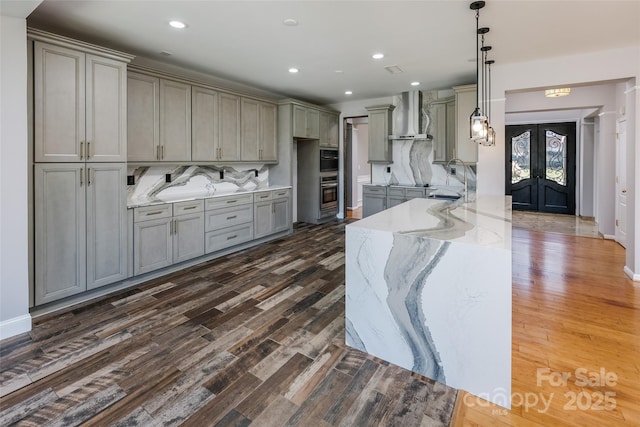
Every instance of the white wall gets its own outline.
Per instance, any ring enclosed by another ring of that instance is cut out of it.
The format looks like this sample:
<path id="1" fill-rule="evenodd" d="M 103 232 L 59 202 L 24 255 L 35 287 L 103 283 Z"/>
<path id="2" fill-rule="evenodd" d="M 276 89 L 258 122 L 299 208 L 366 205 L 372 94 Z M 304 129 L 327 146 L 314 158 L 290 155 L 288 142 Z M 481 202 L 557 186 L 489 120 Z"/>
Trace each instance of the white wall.
<path id="1" fill-rule="evenodd" d="M 31 330 L 31 319 L 28 309 L 29 299 L 28 266 L 28 176 L 29 166 L 27 145 L 28 141 L 27 124 L 27 58 L 26 19 L 0 15 L 0 217 L 0 339 Z"/>
<path id="2" fill-rule="evenodd" d="M 500 64 L 499 60 L 492 68 L 492 124 L 497 133 L 497 147 L 480 147 L 478 169 L 478 194 L 502 194 L 504 178 L 504 119 L 506 110 L 505 93 L 553 87 L 570 86 L 596 82 L 628 80 L 634 78 L 636 83 L 640 81 L 640 40 L 636 46 L 522 63 Z M 636 123 L 640 121 L 640 91 L 636 89 L 626 90 L 624 103 L 627 107 L 627 126 L 632 126 L 633 132 L 628 130 L 629 140 L 627 156 L 632 156 L 635 160 L 627 169 L 634 172 L 640 165 L 640 151 L 636 148 L 640 143 L 640 136 L 636 130 Z M 640 274 L 640 253 L 636 254 L 636 247 L 640 248 L 640 227 L 635 227 L 633 233 L 627 244 L 627 274 Z M 608 123 L 602 123 L 603 119 L 608 122 L 609 118 L 605 115 L 600 117 L 600 146 L 596 152 L 598 172 L 605 169 L 600 164 L 609 160 L 604 144 L 611 135 Z M 640 222 L 640 209 L 636 209 L 635 205 L 640 199 L 640 188 L 635 187 L 630 198 L 628 217 L 634 224 Z M 605 203 L 606 195 L 601 193 L 610 187 L 610 183 L 598 181 L 598 205 Z M 615 110 L 611 115 L 615 130 Z"/>

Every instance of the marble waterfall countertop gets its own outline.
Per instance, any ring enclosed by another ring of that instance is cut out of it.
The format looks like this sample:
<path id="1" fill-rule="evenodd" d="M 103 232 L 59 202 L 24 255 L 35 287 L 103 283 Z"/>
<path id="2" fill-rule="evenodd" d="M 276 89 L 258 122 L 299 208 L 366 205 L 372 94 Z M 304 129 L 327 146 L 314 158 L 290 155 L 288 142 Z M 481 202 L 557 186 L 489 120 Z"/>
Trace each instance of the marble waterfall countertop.
<path id="1" fill-rule="evenodd" d="M 133 208 L 168 203 L 174 203 L 178 202 L 219 197 L 250 193 L 254 193 L 275 190 L 288 188 L 292 188 L 291 186 L 273 185 L 251 189 L 237 188 L 225 189 L 213 192 L 184 192 L 177 191 L 160 195 L 151 196 L 147 195 L 139 197 L 129 197 L 127 201 L 127 208 Z"/>
<path id="2" fill-rule="evenodd" d="M 507 408 L 511 406 L 511 198 L 480 196 L 472 203 L 432 199 L 415 199 L 348 225 L 346 229 L 346 344 L 455 388 L 462 389 Z"/>

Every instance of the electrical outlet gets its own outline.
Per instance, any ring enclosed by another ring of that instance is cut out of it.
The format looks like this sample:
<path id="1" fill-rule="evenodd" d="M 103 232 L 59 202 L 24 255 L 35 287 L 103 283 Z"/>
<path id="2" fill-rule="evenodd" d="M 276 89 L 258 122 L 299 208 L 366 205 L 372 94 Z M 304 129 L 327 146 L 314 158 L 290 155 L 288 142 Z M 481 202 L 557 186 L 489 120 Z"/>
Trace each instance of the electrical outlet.
<path id="1" fill-rule="evenodd" d="M 220 170 L 219 172 L 219 176 L 221 180 L 224 179 L 224 170 Z"/>
<path id="2" fill-rule="evenodd" d="M 255 177 L 258 177 L 259 172 L 256 168 L 254 171 L 255 173 Z"/>
<path id="3" fill-rule="evenodd" d="M 386 171 L 387 173 L 391 173 L 391 167 L 388 166 L 386 169 Z"/>
<path id="4" fill-rule="evenodd" d="M 135 176 L 133 175 L 128 175 L 127 178 L 127 185 L 135 185 Z"/>
<path id="5" fill-rule="evenodd" d="M 451 167 L 450 170 L 450 174 L 452 175 L 456 175 L 456 169 L 455 167 Z"/>
<path id="6" fill-rule="evenodd" d="M 171 183 L 172 179 L 171 174 L 166 174 L 165 177 L 165 182 L 167 183 Z"/>

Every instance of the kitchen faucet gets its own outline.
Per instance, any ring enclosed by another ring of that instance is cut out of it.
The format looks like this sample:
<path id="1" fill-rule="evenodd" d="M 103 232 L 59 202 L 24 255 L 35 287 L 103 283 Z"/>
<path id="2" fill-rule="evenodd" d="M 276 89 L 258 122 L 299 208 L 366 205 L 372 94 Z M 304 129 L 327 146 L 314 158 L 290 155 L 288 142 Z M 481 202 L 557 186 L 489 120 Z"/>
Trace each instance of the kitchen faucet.
<path id="1" fill-rule="evenodd" d="M 468 187 L 466 171 L 466 164 L 461 160 L 457 158 L 454 158 L 449 160 L 446 164 L 445 168 L 446 176 L 446 185 L 449 186 L 449 178 L 451 174 L 451 170 L 450 167 L 451 163 L 458 163 L 462 164 L 463 168 L 464 190 L 464 203 L 468 202 Z"/>

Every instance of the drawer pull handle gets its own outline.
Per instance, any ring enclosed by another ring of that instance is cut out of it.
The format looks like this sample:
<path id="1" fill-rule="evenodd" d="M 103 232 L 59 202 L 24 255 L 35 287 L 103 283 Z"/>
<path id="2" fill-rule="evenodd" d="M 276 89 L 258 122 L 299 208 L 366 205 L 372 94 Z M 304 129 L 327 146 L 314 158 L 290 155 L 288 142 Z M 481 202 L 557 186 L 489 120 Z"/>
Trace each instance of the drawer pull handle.
<path id="1" fill-rule="evenodd" d="M 227 240 L 231 240 L 237 238 L 237 235 L 231 235 L 233 236 L 229 236 L 228 235 Z"/>
<path id="2" fill-rule="evenodd" d="M 235 203 L 238 201 L 236 200 L 229 200 L 226 202 L 227 204 L 231 203 Z"/>
<path id="3" fill-rule="evenodd" d="M 145 215 L 148 215 L 149 216 L 161 214 L 164 212 L 162 211 L 153 211 L 155 212 L 150 212 Z"/>
<path id="4" fill-rule="evenodd" d="M 191 206 L 183 208 L 183 210 L 189 210 L 196 209 L 197 206 Z"/>
<path id="5" fill-rule="evenodd" d="M 231 216 L 230 216 L 226 218 L 228 220 L 237 218 L 237 216 L 235 215 Z"/>
<path id="6" fill-rule="evenodd" d="M 263 195 L 265 196 L 260 196 L 261 200 L 262 199 L 270 197 L 267 195 Z"/>

